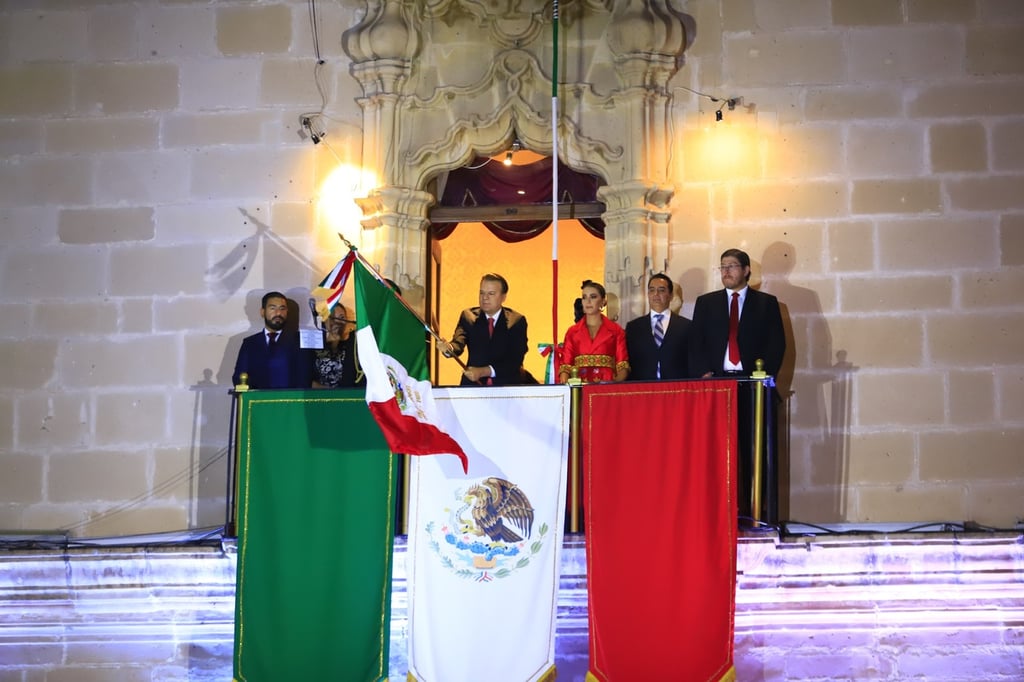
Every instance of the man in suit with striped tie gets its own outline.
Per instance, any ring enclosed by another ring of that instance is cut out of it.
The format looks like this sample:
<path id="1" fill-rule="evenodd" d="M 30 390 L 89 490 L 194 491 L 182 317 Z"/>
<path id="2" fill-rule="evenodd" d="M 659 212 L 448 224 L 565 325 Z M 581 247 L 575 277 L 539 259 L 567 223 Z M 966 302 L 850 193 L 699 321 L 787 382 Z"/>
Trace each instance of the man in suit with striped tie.
<path id="1" fill-rule="evenodd" d="M 648 285 L 648 298 L 650 312 L 629 322 L 625 329 L 630 368 L 629 380 L 688 379 L 688 345 L 690 321 L 686 318 L 672 313 L 669 307 L 673 296 L 673 283 L 667 275 L 661 273 L 651 276 Z"/>

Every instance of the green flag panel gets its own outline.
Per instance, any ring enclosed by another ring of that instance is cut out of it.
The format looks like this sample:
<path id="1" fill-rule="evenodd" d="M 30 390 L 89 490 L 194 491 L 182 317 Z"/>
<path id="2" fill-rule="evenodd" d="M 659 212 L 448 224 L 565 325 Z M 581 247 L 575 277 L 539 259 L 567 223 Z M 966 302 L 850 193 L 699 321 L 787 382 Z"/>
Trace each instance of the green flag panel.
<path id="1" fill-rule="evenodd" d="M 238 537 L 234 675 L 237 681 L 266 682 L 293 679 L 322 679 L 368 682 L 387 679 L 390 635 L 390 593 L 397 458 L 391 455 L 366 405 L 362 389 L 321 391 L 254 391 L 238 395 L 237 529 Z"/>

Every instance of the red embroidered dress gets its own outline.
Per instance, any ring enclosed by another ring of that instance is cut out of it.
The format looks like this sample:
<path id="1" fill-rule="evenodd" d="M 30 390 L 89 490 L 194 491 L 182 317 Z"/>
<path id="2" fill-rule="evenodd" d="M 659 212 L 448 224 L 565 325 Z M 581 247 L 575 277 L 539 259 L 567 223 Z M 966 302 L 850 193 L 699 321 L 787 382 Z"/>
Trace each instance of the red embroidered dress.
<path id="1" fill-rule="evenodd" d="M 619 325 L 602 315 L 601 325 L 595 337 L 591 340 L 585 317 L 567 330 L 561 354 L 561 363 L 559 371 L 571 373 L 571 369 L 575 367 L 579 378 L 585 383 L 612 381 L 619 369 L 628 369 L 629 365 L 624 331 Z"/>

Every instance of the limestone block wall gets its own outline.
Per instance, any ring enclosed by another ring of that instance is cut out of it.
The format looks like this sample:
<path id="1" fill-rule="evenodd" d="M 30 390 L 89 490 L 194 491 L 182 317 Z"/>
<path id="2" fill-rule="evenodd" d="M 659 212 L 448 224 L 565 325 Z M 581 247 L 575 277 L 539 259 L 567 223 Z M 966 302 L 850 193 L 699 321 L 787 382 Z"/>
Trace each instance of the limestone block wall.
<path id="1" fill-rule="evenodd" d="M 74 535 L 110 535 L 216 524 L 221 522 L 231 366 L 242 337 L 257 328 L 259 297 L 267 288 L 282 289 L 299 302 L 342 253 L 325 211 L 322 183 L 336 165 L 362 165 L 360 89 L 350 74 L 339 37 L 367 11 L 362 1 L 317 2 L 319 41 L 313 40 L 308 2 L 251 0 L 136 2 L 5 3 L 0 11 L 0 462 L 0 529 L 64 529 Z M 755 280 L 785 303 L 793 351 L 783 377 L 790 432 L 787 517 L 809 522 L 967 520 L 1007 527 L 1023 516 L 1024 363 L 1021 359 L 1024 307 L 1017 294 L 1024 279 L 1024 7 L 1010 0 L 691 0 L 676 3 L 692 20 L 690 45 L 669 89 L 674 102 L 669 175 L 675 188 L 667 234 L 668 273 L 684 287 L 684 314 L 698 294 L 717 287 L 716 258 L 725 247 L 744 247 L 755 261 Z M 324 143 L 313 145 L 298 121 L 323 110 Z M 716 125 L 716 103 L 693 92 L 743 99 Z M 596 68 L 585 79 L 612 72 Z"/>
<path id="2" fill-rule="evenodd" d="M 260 296 L 267 289 L 281 289 L 299 303 L 304 325 L 308 325 L 307 292 L 335 263 L 344 249 L 332 230 L 325 229 L 318 193 L 326 172 L 340 162 L 359 164 L 357 86 L 340 59 L 340 33 L 354 23 L 358 3 L 317 3 L 324 62 L 318 74 L 307 2 L 85 2 L 4 4 L 0 14 L 0 300 L 0 353 L 4 368 L 0 382 L 0 529 L 67 529 L 74 535 L 98 536 L 223 523 L 231 371 L 242 337 L 258 329 Z M 300 114 L 319 111 L 325 99 L 330 106 L 329 149 L 303 135 Z"/>
<path id="3" fill-rule="evenodd" d="M 669 273 L 683 284 L 686 301 L 721 285 L 713 268 L 722 250 L 736 245 L 750 253 L 761 289 L 776 294 L 786 309 L 791 352 L 779 384 L 789 396 L 790 450 L 788 519 L 932 521 L 941 518 L 1008 526 L 1024 516 L 1024 406 L 1024 360 L 1019 339 L 1024 332 L 1024 306 L 1019 295 L 1024 259 L 1024 4 L 998 1 L 689 2 L 697 33 L 674 82 L 677 126 Z M 713 112 L 724 104 L 696 96 L 691 90 L 742 100 L 716 124 Z"/>

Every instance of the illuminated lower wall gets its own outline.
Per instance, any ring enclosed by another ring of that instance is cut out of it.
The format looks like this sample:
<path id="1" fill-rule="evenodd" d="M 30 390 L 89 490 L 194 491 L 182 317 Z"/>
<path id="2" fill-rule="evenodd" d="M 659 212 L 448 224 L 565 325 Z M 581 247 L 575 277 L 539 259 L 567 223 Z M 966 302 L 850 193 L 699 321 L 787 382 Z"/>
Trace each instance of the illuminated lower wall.
<path id="1" fill-rule="evenodd" d="M 735 631 L 735 660 L 738 680 L 906 679 L 939 680 L 1020 680 L 1024 665 L 1024 543 L 1021 536 L 931 534 L 824 537 L 781 542 L 774 536 L 741 539 L 738 547 Z M 0 565 L 0 680 L 69 679 L 225 680 L 231 677 L 235 575 L 234 547 L 117 549 L 19 550 L 6 552 Z M 559 680 L 579 680 L 586 671 L 587 643 L 585 554 L 581 537 L 566 538 L 559 594 L 556 651 Z M 404 538 L 396 542 L 390 678 L 404 677 L 407 645 Z"/>

